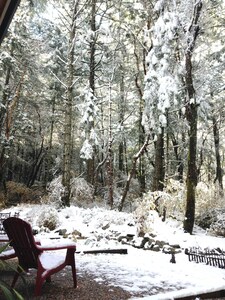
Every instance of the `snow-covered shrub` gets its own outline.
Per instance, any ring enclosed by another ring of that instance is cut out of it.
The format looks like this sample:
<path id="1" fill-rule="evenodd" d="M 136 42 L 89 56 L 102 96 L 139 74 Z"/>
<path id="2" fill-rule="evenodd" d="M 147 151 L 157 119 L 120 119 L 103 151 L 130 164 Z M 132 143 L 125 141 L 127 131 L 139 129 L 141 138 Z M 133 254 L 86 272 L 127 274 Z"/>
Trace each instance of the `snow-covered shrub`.
<path id="1" fill-rule="evenodd" d="M 203 182 L 199 182 L 196 188 L 196 215 L 201 215 L 202 213 L 203 212 L 208 211 L 215 208 L 223 207 L 224 205 L 224 199 L 221 197 L 220 192 L 218 186 L 211 184 L 210 186 Z"/>
<path id="2" fill-rule="evenodd" d="M 155 218 L 159 216 L 163 219 L 163 218 L 172 217 L 178 219 L 182 218 L 184 213 L 185 201 L 185 188 L 183 184 L 177 181 L 173 180 L 169 180 L 165 191 L 161 191 L 149 192 L 145 194 L 142 199 L 137 199 L 137 207 L 134 213 L 138 226 L 139 235 L 151 232 L 153 227 Z"/>
<path id="3" fill-rule="evenodd" d="M 123 211 L 130 212 L 132 212 L 135 208 L 135 203 L 134 199 L 137 199 L 140 195 L 140 184 L 137 178 L 132 178 L 130 184 L 128 194 L 127 192 L 125 203 L 124 201 Z M 113 195 L 114 207 L 116 208 L 120 205 L 121 199 L 121 197 L 124 191 L 124 187 L 126 183 L 127 179 L 127 175 L 121 173 L 119 177 L 116 178 L 115 183 L 116 183 L 113 190 Z M 106 203 L 108 203 L 108 189 L 107 189 L 104 195 L 105 204 Z"/>
<path id="4" fill-rule="evenodd" d="M 62 203 L 61 198 L 61 197 L 63 193 L 64 189 L 62 185 L 62 177 L 60 176 L 56 178 L 51 182 L 50 182 L 47 188 L 49 195 L 48 200 L 51 204 L 52 203 L 56 204 L 56 206 L 60 207 Z"/>
<path id="5" fill-rule="evenodd" d="M 156 213 L 156 211 L 154 211 L 155 207 L 155 204 L 152 196 L 151 193 L 148 193 L 144 195 L 142 199 L 137 199 L 137 207 L 135 211 L 134 212 L 135 221 L 137 224 L 137 232 L 139 236 L 144 236 L 146 232 L 147 233 L 151 232 L 152 230 L 152 224 L 154 221 L 154 217 Z"/>
<path id="6" fill-rule="evenodd" d="M 208 232 L 214 235 L 221 236 L 225 237 L 225 210 L 216 209 L 215 211 L 216 213 L 216 221 L 211 224 L 209 229 Z"/>
<path id="7" fill-rule="evenodd" d="M 163 205 L 165 206 L 166 210 L 166 215 L 174 218 L 178 219 L 184 215 L 186 200 L 186 193 L 185 184 L 180 182 L 180 181 L 172 179 L 169 179 L 166 186 L 165 193 L 169 195 L 170 196 L 164 196 L 164 201 Z"/>
<path id="8" fill-rule="evenodd" d="M 93 186 L 91 186 L 84 178 L 78 177 L 80 178 L 73 178 L 71 184 L 71 192 L 72 198 L 71 202 L 80 203 L 82 206 L 82 203 L 87 202 L 87 203 L 92 202 L 93 202 Z"/>
<path id="9" fill-rule="evenodd" d="M 212 209 L 210 208 L 197 216 L 195 221 L 197 225 L 198 225 L 203 228 L 208 230 L 209 233 L 215 235 L 225 236 L 225 209 L 223 208 L 214 208 Z"/>
<path id="10" fill-rule="evenodd" d="M 209 231 L 209 233 L 219 236 L 221 236 L 225 237 L 225 214 L 221 215 L 219 215 L 217 220 L 216 222 L 211 224 Z"/>
<path id="11" fill-rule="evenodd" d="M 74 203 L 82 205 L 85 202 L 93 202 L 93 187 L 83 178 L 73 178 L 71 181 L 71 203 Z M 48 200 L 47 202 L 53 203 L 58 207 L 62 206 L 62 201 L 61 199 L 63 194 L 64 188 L 62 184 L 62 177 L 60 176 L 56 178 L 48 185 L 47 189 L 49 193 Z"/>
<path id="12" fill-rule="evenodd" d="M 50 231 L 54 230 L 58 227 L 60 223 L 58 214 L 57 210 L 51 206 L 43 208 L 39 215 L 37 219 L 37 226 L 39 226 L 40 228 L 44 228 L 42 227 L 49 229 Z"/>
<path id="13" fill-rule="evenodd" d="M 212 224 L 216 222 L 217 218 L 218 211 L 215 209 L 207 209 L 198 214 L 195 219 L 195 223 L 199 226 L 204 229 L 209 229 Z"/>

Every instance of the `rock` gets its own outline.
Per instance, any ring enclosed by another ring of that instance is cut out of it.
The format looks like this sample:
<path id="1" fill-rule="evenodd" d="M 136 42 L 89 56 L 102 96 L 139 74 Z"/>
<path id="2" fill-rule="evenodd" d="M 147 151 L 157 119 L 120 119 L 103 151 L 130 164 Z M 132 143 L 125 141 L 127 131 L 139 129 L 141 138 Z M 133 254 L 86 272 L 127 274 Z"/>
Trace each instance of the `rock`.
<path id="1" fill-rule="evenodd" d="M 39 232 L 38 228 L 34 228 L 32 229 L 33 235 L 39 234 L 37 233 Z"/>
<path id="2" fill-rule="evenodd" d="M 94 238 L 87 238 L 84 244 L 87 245 L 92 245 L 96 243 L 96 239 Z"/>
<path id="3" fill-rule="evenodd" d="M 162 252 L 166 254 L 170 254 L 174 253 L 174 249 L 171 247 L 163 247 Z"/>
<path id="4" fill-rule="evenodd" d="M 134 238 L 135 235 L 133 234 L 127 234 L 127 240 L 130 241 Z"/>
<path id="5" fill-rule="evenodd" d="M 66 234 L 67 230 L 65 229 L 60 229 L 55 232 L 57 233 L 61 236 L 64 236 Z"/>
<path id="6" fill-rule="evenodd" d="M 144 237 L 142 240 L 141 244 L 140 245 L 141 248 L 145 248 L 144 247 L 147 242 L 149 242 L 150 238 L 148 237 Z"/>
<path id="7" fill-rule="evenodd" d="M 169 244 L 163 241 L 157 240 L 156 241 L 156 245 L 157 245 L 161 248 L 162 248 L 166 245 L 167 245 Z"/>
<path id="8" fill-rule="evenodd" d="M 176 248 L 172 247 L 169 245 L 165 245 L 162 250 L 163 253 L 168 254 L 172 254 L 170 255 L 174 254 L 177 254 L 181 252 L 181 248 Z"/>
<path id="9" fill-rule="evenodd" d="M 101 229 L 105 230 L 109 228 L 111 226 L 109 225 L 111 224 L 107 223 L 101 227 L 103 228 Z"/>
<path id="10" fill-rule="evenodd" d="M 79 237 L 83 236 L 82 235 L 80 231 L 76 230 L 75 229 L 72 233 L 72 235 Z"/>
<path id="11" fill-rule="evenodd" d="M 118 241 L 120 242 L 126 240 L 127 242 L 127 236 L 121 235 L 118 237 Z"/>
<path id="12" fill-rule="evenodd" d="M 170 247 L 178 249 L 181 248 L 179 244 L 169 244 Z"/>
<path id="13" fill-rule="evenodd" d="M 155 241 L 151 241 L 147 242 L 144 246 L 145 251 L 146 250 L 150 250 L 153 249 L 154 245 L 155 247 Z"/>
<path id="14" fill-rule="evenodd" d="M 125 235 L 121 235 L 118 237 L 118 241 L 121 242 L 122 240 L 125 241 L 126 240 L 128 242 L 133 240 L 134 236 L 134 234 L 129 234 Z"/>
<path id="15" fill-rule="evenodd" d="M 160 249 L 159 245 L 154 245 L 153 248 L 151 248 L 152 251 L 159 252 L 160 250 Z"/>

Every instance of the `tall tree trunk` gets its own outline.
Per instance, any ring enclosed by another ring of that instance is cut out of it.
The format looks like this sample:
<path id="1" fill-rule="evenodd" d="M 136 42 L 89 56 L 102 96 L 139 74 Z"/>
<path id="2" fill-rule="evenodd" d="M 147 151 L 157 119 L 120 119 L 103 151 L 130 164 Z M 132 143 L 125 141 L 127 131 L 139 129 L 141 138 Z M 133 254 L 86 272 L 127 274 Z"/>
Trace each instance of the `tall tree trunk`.
<path id="1" fill-rule="evenodd" d="M 120 212 L 123 209 L 126 197 L 129 190 L 130 185 L 131 181 L 131 180 L 136 172 L 136 165 L 139 158 L 146 152 L 147 148 L 148 144 L 149 146 L 150 135 L 148 135 L 145 141 L 139 151 L 133 158 L 133 162 L 131 170 L 129 175 L 127 179 L 123 194 L 121 198 L 120 203 L 118 209 Z"/>
<path id="2" fill-rule="evenodd" d="M 108 139 L 108 147 L 107 164 L 108 190 L 108 202 L 111 208 L 113 208 L 114 203 L 113 194 L 114 190 L 113 185 L 113 161 L 112 142 L 112 108 L 111 89 L 111 83 L 110 81 L 109 92 L 109 123 L 108 132 L 109 130 Z"/>
<path id="3" fill-rule="evenodd" d="M 24 80 L 26 71 L 24 71 L 16 88 L 15 94 L 13 98 L 12 98 L 10 102 L 8 100 L 9 95 L 6 93 L 3 94 L 3 102 L 5 103 L 6 109 L 3 116 L 2 115 L 1 121 L 3 122 L 2 127 L 2 132 L 4 128 L 5 130 L 4 134 L 5 138 L 5 144 L 3 144 L 3 146 L 1 150 L 0 159 L 0 184 L 3 189 L 5 193 L 5 195 L 7 195 L 6 184 L 6 182 L 8 174 L 8 169 L 9 159 L 4 157 L 10 157 L 11 144 L 10 141 L 11 133 L 15 117 L 15 113 L 20 97 L 20 95 Z M 6 81 L 7 82 L 4 82 L 9 84 L 10 76 L 10 72 L 7 72 Z"/>
<path id="4" fill-rule="evenodd" d="M 9 94 L 9 83 L 11 71 L 11 69 L 12 68 L 8 67 L 6 74 L 4 89 L 3 94 L 1 101 L 0 114 L 0 135 L 3 135 L 4 126 L 5 124 L 6 112 L 7 102 L 9 97 L 8 92 Z M 6 146 L 7 145 L 3 144 L 1 145 L 0 146 L 0 190 L 3 190 L 5 195 L 5 198 L 7 198 L 6 179 L 7 174 L 6 169 L 7 169 L 6 166 L 5 154 Z"/>
<path id="5" fill-rule="evenodd" d="M 4 133 L 3 132 L 4 124 L 5 124 L 6 112 L 7 103 L 9 96 L 9 83 L 11 71 L 11 69 L 9 66 L 6 73 L 6 75 L 3 94 L 1 101 L 0 116 L 0 134 Z"/>
<path id="6" fill-rule="evenodd" d="M 192 65 L 192 56 L 195 43 L 199 33 L 199 29 L 198 22 L 200 15 L 202 7 L 202 3 L 203 2 L 199 1 L 195 3 L 193 15 L 192 22 L 188 30 L 188 36 L 191 36 L 187 41 L 187 48 L 185 52 L 185 77 L 186 99 L 186 116 L 189 126 L 189 136 L 188 159 L 187 179 L 186 184 L 187 190 L 186 207 L 184 225 L 184 230 L 191 234 L 193 230 L 195 218 L 195 199 L 197 180 L 197 169 L 196 165 L 197 145 L 197 124 L 198 118 L 197 105 L 195 96 L 195 92 L 193 84 Z"/>
<path id="7" fill-rule="evenodd" d="M 121 64 L 119 69 L 120 71 L 120 85 L 119 83 L 120 91 L 120 96 L 118 105 L 119 117 L 119 123 L 123 131 L 124 116 L 125 110 L 125 96 L 124 98 L 125 93 L 124 76 L 124 72 L 122 64 Z M 124 142 L 124 138 L 121 138 L 118 149 L 118 166 L 120 173 L 119 175 L 123 174 L 125 170 L 125 151 L 124 147 L 125 143 Z M 119 182 L 119 186 L 122 186 L 122 184 L 123 183 Z M 121 133 L 122 137 L 124 134 L 122 131 Z"/>
<path id="8" fill-rule="evenodd" d="M 89 82 L 90 88 L 92 91 L 94 97 L 95 94 L 95 71 L 96 65 L 95 61 L 96 43 L 96 0 L 91 0 L 91 23 L 92 39 L 90 43 L 90 67 Z M 94 154 L 93 157 L 87 160 L 87 181 L 92 184 L 94 184 L 94 180 L 95 178 L 94 174 L 95 164 Z M 93 120 L 89 125 L 89 130 L 88 134 L 90 134 L 91 128 L 95 126 Z M 95 153 L 96 149 L 94 149 Z"/>
<path id="9" fill-rule="evenodd" d="M 162 128 L 161 127 L 162 133 L 158 134 L 157 136 L 157 140 L 155 143 L 155 153 L 154 172 L 152 186 L 152 191 L 162 191 L 164 187 L 165 171 L 164 149 L 164 129 Z"/>
<path id="10" fill-rule="evenodd" d="M 37 178 L 38 173 L 41 167 L 44 157 L 46 153 L 44 147 L 44 139 L 42 139 L 41 146 L 39 151 L 36 156 L 32 165 L 30 169 L 31 169 L 29 175 L 27 183 L 27 186 L 30 187 L 32 186 Z"/>
<path id="11" fill-rule="evenodd" d="M 145 138 L 145 132 L 144 127 L 142 124 L 142 119 L 144 107 L 143 93 L 141 83 L 144 79 L 139 77 L 145 75 L 146 75 L 145 65 L 146 65 L 145 59 L 146 59 L 147 52 L 143 51 L 146 49 L 143 50 L 142 56 L 142 67 L 143 71 L 141 70 L 141 66 L 140 57 L 137 50 L 136 40 L 134 36 L 135 47 L 134 52 L 134 54 L 136 59 L 137 73 L 135 77 L 135 86 L 136 86 L 139 97 L 139 111 L 138 130 L 139 134 L 138 136 L 139 144 L 139 148 L 144 144 Z M 146 172 L 145 167 L 144 156 L 140 156 L 138 168 L 138 178 L 140 185 L 140 193 L 141 195 L 145 192 L 146 188 Z"/>
<path id="12" fill-rule="evenodd" d="M 45 182 L 45 186 L 46 186 L 48 182 L 52 180 L 52 175 L 50 170 L 52 165 L 52 158 L 53 154 L 52 153 L 53 135 L 54 131 L 55 119 L 54 115 L 55 115 L 56 96 L 56 93 L 55 91 L 51 101 L 51 115 L 50 128 L 48 146 L 48 150 L 46 154 L 46 159 L 45 176 L 44 180 Z M 56 85 L 54 88 L 56 89 Z"/>
<path id="13" fill-rule="evenodd" d="M 196 165 L 197 141 L 197 108 L 196 104 L 190 104 L 188 110 L 189 108 L 189 120 L 188 118 L 189 126 L 189 136 L 188 159 L 188 164 L 187 175 L 186 186 L 187 190 L 186 207 L 184 225 L 184 230 L 189 233 L 191 234 L 193 230 L 194 223 L 195 217 L 195 194 L 197 182 L 197 169 Z"/>
<path id="14" fill-rule="evenodd" d="M 183 160 L 180 153 L 179 152 L 179 146 L 178 142 L 173 134 L 171 138 L 172 140 L 173 148 L 177 164 L 176 172 L 177 174 L 176 179 L 181 182 L 183 182 L 183 175 L 184 167 Z"/>
<path id="15" fill-rule="evenodd" d="M 216 163 L 216 177 L 214 181 L 215 182 L 218 180 L 219 185 L 220 189 L 220 193 L 222 197 L 223 195 L 223 171 L 221 165 L 221 158 L 219 149 L 220 147 L 220 138 L 219 131 L 215 117 L 213 117 L 213 127 L 214 143 L 215 147 Z"/>
<path id="16" fill-rule="evenodd" d="M 63 161 L 62 184 L 64 189 L 61 200 L 63 206 L 70 206 L 71 188 L 71 169 L 72 147 L 72 115 L 73 97 L 74 65 L 73 67 L 74 59 L 75 37 L 76 30 L 76 26 L 75 22 L 76 22 L 77 7 L 79 3 L 79 0 L 73 1 L 72 16 L 71 30 L 70 32 L 69 43 L 68 50 L 69 48 L 68 58 L 67 85 L 65 107 L 64 133 L 63 157 Z"/>

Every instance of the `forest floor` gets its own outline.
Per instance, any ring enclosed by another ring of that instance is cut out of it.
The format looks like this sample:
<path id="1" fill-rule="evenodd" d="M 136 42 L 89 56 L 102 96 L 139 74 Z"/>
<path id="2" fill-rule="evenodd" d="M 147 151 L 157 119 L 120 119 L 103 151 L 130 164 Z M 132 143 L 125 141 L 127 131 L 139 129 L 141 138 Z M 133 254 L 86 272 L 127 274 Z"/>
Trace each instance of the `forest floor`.
<path id="1" fill-rule="evenodd" d="M 52 299 L 57 300 L 72 300 L 76 299 L 85 300 L 124 300 L 132 298 L 134 296 L 142 296 L 140 295 L 135 295 L 128 292 L 119 287 L 112 286 L 107 280 L 103 278 L 102 281 L 96 281 L 94 276 L 82 271 L 77 270 L 77 275 L 78 285 L 76 289 L 73 288 L 73 284 L 71 272 L 69 267 L 64 271 L 54 274 L 50 283 L 44 283 L 40 297 L 34 297 L 35 279 L 35 270 L 28 275 L 24 277 L 25 281 L 25 285 L 23 280 L 19 279 L 15 287 L 18 292 L 23 296 L 25 300 L 31 300 L 35 299 L 42 300 Z M 9 270 L 4 270 L 6 271 L 1 271 L 1 279 L 10 284 L 13 278 L 13 271 Z M 0 300 L 5 300 L 5 298 L 0 292 Z"/>
<path id="2" fill-rule="evenodd" d="M 144 293 L 139 292 L 131 293 L 125 290 L 120 287 L 113 286 L 106 278 L 102 278 L 101 282 L 94 277 L 95 276 L 81 270 L 77 269 L 77 275 L 78 285 L 76 289 L 73 288 L 73 284 L 71 272 L 70 268 L 66 267 L 64 271 L 54 274 L 50 283 L 44 283 L 40 297 L 34 297 L 35 279 L 35 275 L 36 271 L 32 270 L 30 274 L 24 276 L 25 282 L 20 278 L 17 283 L 15 288 L 24 298 L 24 300 L 72 300 L 76 299 L 83 300 L 126 300 L 134 298 L 137 299 L 144 297 Z M 13 278 L 14 273 L 11 269 L 7 269 L 4 271 L 1 270 L 1 279 L 10 284 Z M 214 297 L 206 297 L 204 294 L 204 297 L 192 298 L 186 298 L 189 299 L 198 299 L 219 300 L 225 299 L 225 297 L 219 297 L 215 295 Z M 0 300 L 6 300 L 4 296 L 0 293 Z M 165 291 L 169 288 L 165 286 Z M 11 264 L 15 265 L 14 260 Z"/>
<path id="3" fill-rule="evenodd" d="M 76 238 L 78 253 L 76 263 L 77 269 L 78 285 L 77 290 L 73 288 L 71 271 L 68 267 L 52 276 L 52 282 L 43 284 L 41 296 L 37 298 L 33 297 L 35 286 L 35 269 L 25 279 L 25 283 L 20 279 L 14 288 L 27 300 L 31 299 L 68 300 L 72 299 L 89 300 L 112 300 L 141 299 L 145 300 L 194 299 L 191 295 L 196 295 L 214 292 L 213 297 L 198 297 L 198 299 L 225 299 L 225 278 L 224 269 L 214 267 L 210 265 L 198 264 L 189 261 L 187 256 L 183 250 L 195 246 L 205 248 L 224 249 L 224 238 L 208 235 L 197 226 L 193 235 L 186 235 L 178 223 L 171 219 L 164 223 L 157 215 L 154 221 L 154 231 L 159 241 L 167 241 L 171 244 L 180 246 L 181 252 L 176 254 L 176 263 L 171 263 L 171 257 L 161 251 L 147 251 L 119 241 L 118 237 L 130 234 L 137 231 L 133 221 L 133 215 L 128 213 L 122 213 L 97 207 L 86 209 L 73 206 L 57 211 L 49 205 L 40 205 L 21 205 L 9 209 L 12 214 L 19 212 L 21 218 L 27 220 L 38 233 L 36 237 L 41 240 L 43 245 L 65 243 L 64 237 L 59 236 L 59 230 L 66 229 L 70 236 L 69 241 L 74 240 L 73 234 L 76 230 L 82 238 Z M 38 221 L 49 211 L 53 212 L 60 220 L 60 224 L 54 231 L 42 230 Z M 90 254 L 84 255 L 85 250 L 106 249 L 119 249 L 125 247 L 128 251 L 127 255 L 120 255 L 102 254 L 96 255 Z M 10 284 L 14 275 L 11 268 L 5 269 L 0 268 L 0 279 Z M 15 270 L 17 260 L 6 261 L 13 265 Z M 134 245 L 139 245 L 140 241 L 137 236 Z M 217 291 L 224 292 L 218 297 Z M 5 299 L 0 292 L 0 300 Z"/>

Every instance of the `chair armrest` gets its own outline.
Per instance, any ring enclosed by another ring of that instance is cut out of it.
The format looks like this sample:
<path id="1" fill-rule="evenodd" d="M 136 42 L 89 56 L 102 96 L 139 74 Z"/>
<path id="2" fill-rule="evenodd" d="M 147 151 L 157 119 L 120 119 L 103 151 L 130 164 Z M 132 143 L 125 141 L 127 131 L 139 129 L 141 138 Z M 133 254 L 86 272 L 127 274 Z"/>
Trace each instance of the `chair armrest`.
<path id="1" fill-rule="evenodd" d="M 9 242 L 9 239 L 7 235 L 6 234 L 2 235 L 0 233 L 0 242 Z"/>
<path id="2" fill-rule="evenodd" d="M 5 260 L 9 259 L 17 257 L 16 256 L 14 249 L 9 249 L 11 250 L 6 250 L 0 253 L 0 260 Z"/>
<path id="3" fill-rule="evenodd" d="M 76 250 L 76 244 L 75 244 L 71 242 L 71 243 L 60 244 L 52 245 L 46 245 L 40 246 L 42 245 L 37 245 L 37 248 L 42 251 L 50 251 L 57 250 L 68 249 L 72 249 Z"/>

